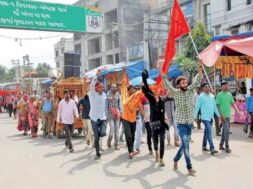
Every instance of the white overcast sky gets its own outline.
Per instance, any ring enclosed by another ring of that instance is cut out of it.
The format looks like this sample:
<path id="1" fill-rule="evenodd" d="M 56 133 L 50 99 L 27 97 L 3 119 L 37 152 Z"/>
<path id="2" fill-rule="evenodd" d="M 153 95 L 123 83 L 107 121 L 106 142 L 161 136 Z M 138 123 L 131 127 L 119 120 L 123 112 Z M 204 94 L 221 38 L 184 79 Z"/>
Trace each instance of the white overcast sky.
<path id="1" fill-rule="evenodd" d="M 55 38 L 39 40 L 22 40 L 22 46 L 19 45 L 19 43 L 12 39 L 8 39 L 0 37 L 0 64 L 10 68 L 14 65 L 10 64 L 12 59 L 17 60 L 18 58 L 21 62 L 23 61 L 22 57 L 28 53 L 31 58 L 31 62 L 34 63 L 35 68 L 37 64 L 41 62 L 45 62 L 50 63 L 51 67 L 55 67 L 54 54 L 54 44 L 58 42 L 61 37 L 71 37 L 74 35 L 70 33 L 49 32 L 35 31 L 28 30 L 0 29 L 0 35 L 3 35 L 18 38 L 25 38 L 30 37 L 34 38 L 41 37 L 55 36 L 62 35 L 62 36 Z M 42 0 L 40 1 L 47 2 L 67 4 L 72 4 L 78 0 Z"/>

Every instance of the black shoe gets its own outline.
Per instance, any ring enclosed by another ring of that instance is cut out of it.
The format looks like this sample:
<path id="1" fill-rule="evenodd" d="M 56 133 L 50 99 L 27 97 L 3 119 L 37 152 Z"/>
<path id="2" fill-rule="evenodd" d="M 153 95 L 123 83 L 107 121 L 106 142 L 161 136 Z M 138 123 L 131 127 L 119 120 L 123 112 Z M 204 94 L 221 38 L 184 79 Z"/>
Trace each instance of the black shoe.
<path id="1" fill-rule="evenodd" d="M 211 155 L 214 155 L 218 153 L 218 151 L 216 150 L 211 150 Z"/>
<path id="2" fill-rule="evenodd" d="M 74 152 L 74 148 L 73 147 L 70 149 L 70 153 L 73 153 Z"/>
<path id="3" fill-rule="evenodd" d="M 100 156 L 96 155 L 94 159 L 95 160 L 99 160 L 100 158 Z"/>
<path id="4" fill-rule="evenodd" d="M 226 148 L 226 153 L 231 153 L 233 151 L 229 148 L 230 147 Z"/>
<path id="5" fill-rule="evenodd" d="M 204 148 L 203 146 L 202 151 L 211 151 L 205 147 Z"/>
<path id="6" fill-rule="evenodd" d="M 229 134 L 232 134 L 232 132 L 229 132 Z"/>
<path id="7" fill-rule="evenodd" d="M 217 133 L 216 136 L 221 136 L 221 134 L 219 133 Z"/>
<path id="8" fill-rule="evenodd" d="M 220 145 L 219 149 L 222 150 L 227 150 L 221 145 Z"/>

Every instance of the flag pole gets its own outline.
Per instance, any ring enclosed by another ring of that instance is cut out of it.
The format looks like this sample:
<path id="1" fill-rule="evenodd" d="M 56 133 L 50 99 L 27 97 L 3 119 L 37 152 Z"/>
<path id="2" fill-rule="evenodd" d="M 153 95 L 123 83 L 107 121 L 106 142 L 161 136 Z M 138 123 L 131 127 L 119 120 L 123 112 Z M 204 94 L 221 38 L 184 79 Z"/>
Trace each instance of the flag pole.
<path id="1" fill-rule="evenodd" d="M 205 68 L 203 64 L 202 63 L 202 68 L 206 77 L 212 91 L 214 92 L 212 85 L 208 76 Z M 194 47 L 196 53 L 198 56 L 199 53 L 197 49 L 196 45 L 192 37 L 191 32 L 189 32 L 189 35 L 191 39 L 191 41 Z"/>

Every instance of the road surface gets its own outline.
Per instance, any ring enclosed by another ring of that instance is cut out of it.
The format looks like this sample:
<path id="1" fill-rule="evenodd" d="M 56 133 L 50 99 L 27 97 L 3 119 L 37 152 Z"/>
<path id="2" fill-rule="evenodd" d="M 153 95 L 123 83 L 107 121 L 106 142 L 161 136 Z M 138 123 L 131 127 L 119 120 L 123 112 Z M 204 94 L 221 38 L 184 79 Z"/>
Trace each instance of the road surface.
<path id="1" fill-rule="evenodd" d="M 121 151 L 110 150 L 106 148 L 106 139 L 103 140 L 103 145 L 105 150 L 100 161 L 94 161 L 95 150 L 87 146 L 81 137 L 74 138 L 74 143 L 75 153 L 71 154 L 64 149 L 64 140 L 55 138 L 51 139 L 45 139 L 42 137 L 32 139 L 30 135 L 24 136 L 16 130 L 17 121 L 7 117 L 7 114 L 0 114 L 0 189 L 81 189 L 85 188 L 100 189 L 147 189 L 151 188 L 158 189 L 238 189 L 253 189 L 252 177 L 253 159 L 253 140 L 248 138 L 242 131 L 242 126 L 237 125 L 232 127 L 231 144 L 232 153 L 228 155 L 222 152 L 214 157 L 207 153 L 201 151 L 201 143 L 203 131 L 194 130 L 192 137 L 194 141 L 191 145 L 191 155 L 194 168 L 198 171 L 197 176 L 193 177 L 187 175 L 184 158 L 179 162 L 179 171 L 172 171 L 173 164 L 172 159 L 176 152 L 177 148 L 166 146 L 165 159 L 166 166 L 161 168 L 154 163 L 154 158 L 149 156 L 146 144 L 145 135 L 142 140 L 145 141 L 141 148 L 141 152 L 134 160 L 128 160 L 127 151 L 125 144 L 121 143 Z M 214 139 L 215 146 L 218 147 L 219 138 L 215 136 Z"/>

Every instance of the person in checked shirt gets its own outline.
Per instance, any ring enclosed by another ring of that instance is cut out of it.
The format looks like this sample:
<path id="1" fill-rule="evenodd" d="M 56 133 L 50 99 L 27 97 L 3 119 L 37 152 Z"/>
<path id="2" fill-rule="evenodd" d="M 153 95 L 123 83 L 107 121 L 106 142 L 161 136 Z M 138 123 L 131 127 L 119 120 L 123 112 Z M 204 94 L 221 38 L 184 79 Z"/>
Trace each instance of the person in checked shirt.
<path id="1" fill-rule="evenodd" d="M 174 88 L 167 79 L 165 75 L 163 75 L 163 78 L 165 86 L 171 93 L 173 96 L 175 100 L 176 107 L 176 113 L 175 118 L 177 122 L 177 126 L 178 130 L 181 140 L 181 145 L 175 157 L 174 158 L 174 169 L 177 170 L 178 168 L 178 162 L 183 154 L 184 154 L 186 161 L 187 167 L 189 174 L 193 176 L 197 173 L 196 172 L 192 167 L 189 150 L 189 144 L 190 138 L 192 131 L 194 119 L 194 107 L 192 98 L 194 93 L 195 88 L 199 86 L 200 85 L 203 73 L 202 72 L 202 63 L 199 63 L 198 73 L 193 80 L 193 82 L 189 87 L 188 84 L 188 80 L 186 77 L 182 76 L 178 77 L 176 81 L 176 83 L 178 87 L 178 89 Z"/>
<path id="2" fill-rule="evenodd" d="M 121 98 L 118 92 L 117 93 L 117 88 L 116 84 L 112 84 L 109 91 L 106 99 L 105 108 L 106 112 L 107 120 L 109 123 L 110 127 L 109 138 L 108 136 L 107 147 L 110 148 L 111 148 L 111 142 L 113 138 L 113 134 L 114 136 L 114 140 L 115 150 L 119 150 L 120 149 L 118 145 L 119 139 L 120 118 L 121 114 L 121 105 L 120 98 Z"/>

